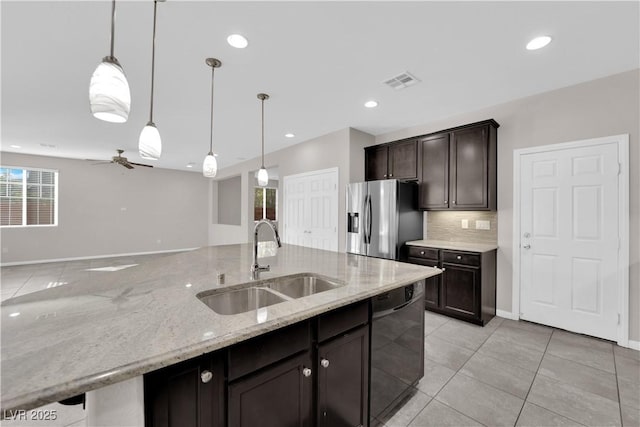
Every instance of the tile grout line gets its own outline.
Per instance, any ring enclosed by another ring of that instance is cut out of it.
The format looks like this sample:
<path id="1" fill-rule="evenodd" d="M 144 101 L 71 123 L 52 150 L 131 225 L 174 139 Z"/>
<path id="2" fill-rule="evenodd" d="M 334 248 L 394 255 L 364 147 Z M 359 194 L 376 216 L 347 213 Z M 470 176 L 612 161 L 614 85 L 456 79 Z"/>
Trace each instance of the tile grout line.
<path id="1" fill-rule="evenodd" d="M 462 415 L 480 424 L 481 425 L 486 426 L 485 424 L 479 421 L 472 417 L 461 412 L 441 401 L 436 399 L 440 393 L 449 383 L 455 377 L 460 374 L 466 377 L 467 376 L 459 371 L 465 366 L 484 344 L 497 330 L 502 324 L 501 322 L 494 330 L 490 332 L 486 339 L 480 345 L 476 350 L 468 350 L 473 352 L 467 361 L 461 366 L 455 372 L 445 383 L 432 398 L 432 400 L 437 400 L 441 404 Z M 449 341 L 443 340 L 447 343 Z M 456 344 L 448 343 L 454 345 Z M 431 362 L 438 363 L 433 361 Z M 432 333 L 436 331 L 434 330 Z"/>
<path id="2" fill-rule="evenodd" d="M 525 405 L 527 403 L 528 397 L 530 393 L 539 371 L 541 365 L 545 355 L 547 351 L 555 330 L 552 330 L 548 340 L 537 368 L 535 374 L 524 399 L 523 398 L 523 403 L 521 408 L 515 421 L 514 426 L 516 426 L 519 420 Z"/>
<path id="3" fill-rule="evenodd" d="M 617 372 L 617 361 L 615 353 L 615 349 L 612 347 L 613 356 L 614 360 L 614 372 L 616 383 L 616 387 L 617 391 L 618 401 L 620 419 L 620 423 L 621 427 L 623 425 L 622 404 L 621 400 L 619 382 Z"/>

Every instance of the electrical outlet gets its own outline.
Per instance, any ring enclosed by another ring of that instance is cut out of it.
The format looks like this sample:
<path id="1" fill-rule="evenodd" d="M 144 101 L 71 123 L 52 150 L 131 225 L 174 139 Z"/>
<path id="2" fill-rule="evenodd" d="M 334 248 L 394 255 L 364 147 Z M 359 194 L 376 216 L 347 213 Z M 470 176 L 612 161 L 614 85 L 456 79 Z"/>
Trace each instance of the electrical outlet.
<path id="1" fill-rule="evenodd" d="M 486 220 L 477 220 L 476 223 L 476 229 L 481 230 L 490 230 L 490 221 Z"/>
<path id="2" fill-rule="evenodd" d="M 469 223 L 468 219 L 462 219 L 461 221 L 461 225 L 462 229 L 468 229 L 469 227 Z"/>

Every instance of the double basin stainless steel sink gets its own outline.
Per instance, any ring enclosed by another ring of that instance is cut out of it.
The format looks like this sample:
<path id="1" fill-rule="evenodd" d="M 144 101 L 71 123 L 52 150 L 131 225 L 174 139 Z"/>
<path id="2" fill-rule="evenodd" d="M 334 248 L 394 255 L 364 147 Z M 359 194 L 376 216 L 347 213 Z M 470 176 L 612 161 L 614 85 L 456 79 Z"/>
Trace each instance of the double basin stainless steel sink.
<path id="1" fill-rule="evenodd" d="M 202 292 L 196 295 L 199 299 L 215 312 L 222 315 L 230 315 L 243 313 L 265 307 L 282 302 L 300 298 L 341 287 L 345 284 L 337 280 L 327 278 L 316 274 L 304 273 L 254 282 L 246 283 L 230 289 L 211 290 Z"/>

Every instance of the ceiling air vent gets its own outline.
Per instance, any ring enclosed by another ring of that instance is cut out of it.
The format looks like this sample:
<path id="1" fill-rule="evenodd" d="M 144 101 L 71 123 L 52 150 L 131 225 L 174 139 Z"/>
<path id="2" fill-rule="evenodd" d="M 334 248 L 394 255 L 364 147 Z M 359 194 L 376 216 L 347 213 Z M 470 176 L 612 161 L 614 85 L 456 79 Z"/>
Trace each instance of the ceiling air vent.
<path id="1" fill-rule="evenodd" d="M 414 85 L 420 81 L 408 72 L 405 72 L 383 82 L 392 88 L 397 90 L 405 88 Z"/>

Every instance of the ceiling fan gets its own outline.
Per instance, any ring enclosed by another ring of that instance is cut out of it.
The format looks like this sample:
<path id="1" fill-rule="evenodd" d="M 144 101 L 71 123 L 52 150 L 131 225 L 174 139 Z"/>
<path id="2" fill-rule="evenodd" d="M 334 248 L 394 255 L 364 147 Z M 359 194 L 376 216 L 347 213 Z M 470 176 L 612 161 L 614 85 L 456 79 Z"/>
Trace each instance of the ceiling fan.
<path id="1" fill-rule="evenodd" d="M 153 168 L 153 166 L 145 164 L 130 162 L 127 158 L 122 156 L 125 151 L 121 149 L 117 149 L 117 156 L 113 156 L 111 161 L 107 161 L 98 163 L 96 164 L 109 163 L 113 163 L 118 164 L 128 169 L 134 169 L 134 166 L 139 166 Z"/>

